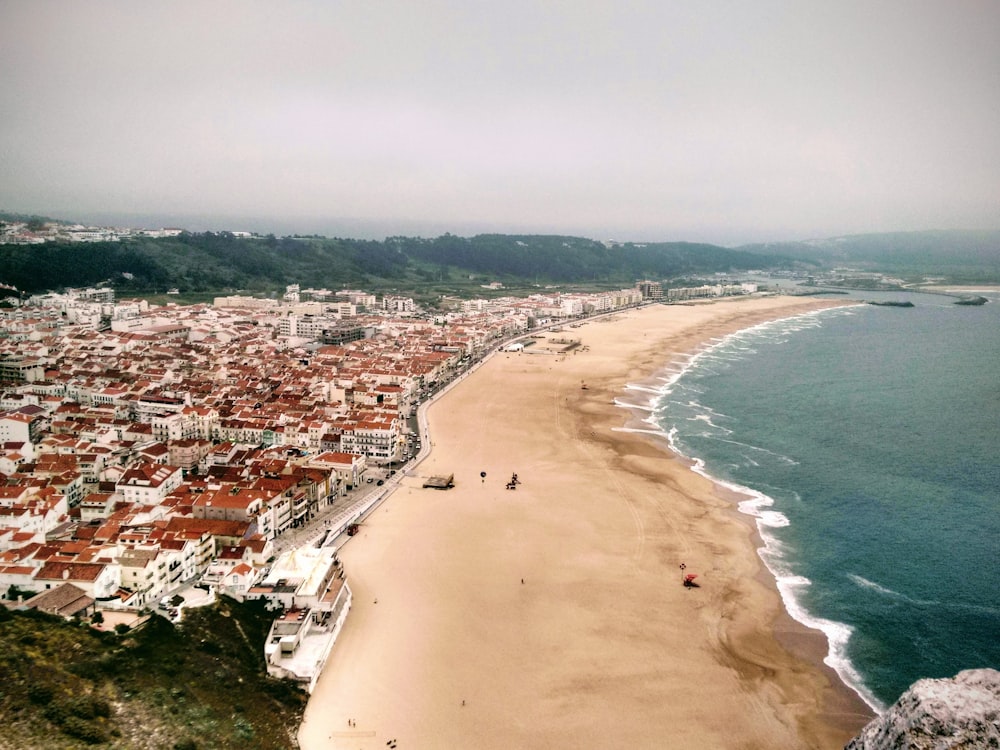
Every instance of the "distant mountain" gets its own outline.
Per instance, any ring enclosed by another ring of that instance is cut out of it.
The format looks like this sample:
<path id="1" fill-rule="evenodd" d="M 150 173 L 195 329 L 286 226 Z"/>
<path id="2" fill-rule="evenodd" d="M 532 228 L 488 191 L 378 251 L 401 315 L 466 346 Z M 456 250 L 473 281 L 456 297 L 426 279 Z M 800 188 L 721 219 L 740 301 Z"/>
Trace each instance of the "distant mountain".
<path id="1" fill-rule="evenodd" d="M 826 266 L 847 265 L 903 273 L 907 272 L 938 275 L 990 277 L 1000 280 L 1000 230 L 967 231 L 961 230 L 934 230 L 930 231 L 854 235 L 798 242 L 745 245 L 737 249 L 748 252 L 781 254 L 821 263 Z"/>

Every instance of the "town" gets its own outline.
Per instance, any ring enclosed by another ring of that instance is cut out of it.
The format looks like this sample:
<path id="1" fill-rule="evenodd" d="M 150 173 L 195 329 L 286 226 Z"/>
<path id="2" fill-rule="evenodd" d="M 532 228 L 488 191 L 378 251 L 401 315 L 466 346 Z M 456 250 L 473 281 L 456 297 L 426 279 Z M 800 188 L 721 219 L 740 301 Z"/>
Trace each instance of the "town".
<path id="1" fill-rule="evenodd" d="M 99 242 L 115 242 L 132 238 L 145 237 L 152 238 L 175 237 L 181 234 L 184 230 L 176 228 L 144 229 L 125 227 L 98 226 L 39 219 L 4 219 L 0 218 L 0 244 L 25 245 L 35 245 L 50 242 L 88 243 Z M 247 232 L 236 232 L 235 236 L 244 237 L 252 236 Z"/>
<path id="2" fill-rule="evenodd" d="M 213 304 L 152 306 L 144 301 L 118 301 L 109 286 L 7 299 L 0 313 L 0 591 L 9 605 L 32 607 L 99 624 L 134 627 L 153 612 L 178 622 L 185 607 L 208 603 L 221 594 L 243 600 L 263 598 L 278 612 L 266 649 L 270 672 L 312 686 L 349 608 L 351 595 L 335 547 L 427 448 L 418 406 L 502 345 L 535 330 L 664 299 L 659 283 L 643 281 L 634 288 L 591 294 L 558 293 L 488 300 L 445 300 L 449 312 L 422 312 L 411 299 L 350 290 L 331 291 L 288 286 L 281 300 L 238 296 L 217 297 Z M 754 285 L 733 285 L 727 293 L 755 292 Z"/>

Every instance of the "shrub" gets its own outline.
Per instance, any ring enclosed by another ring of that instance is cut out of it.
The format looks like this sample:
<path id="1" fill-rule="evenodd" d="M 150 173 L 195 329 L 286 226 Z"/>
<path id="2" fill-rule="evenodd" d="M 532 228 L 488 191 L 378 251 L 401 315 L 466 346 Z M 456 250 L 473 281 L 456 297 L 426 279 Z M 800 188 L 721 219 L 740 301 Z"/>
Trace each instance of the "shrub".
<path id="1" fill-rule="evenodd" d="M 254 727 L 250 722 L 242 718 L 237 718 L 234 722 L 234 734 L 239 741 L 244 742 L 251 740 L 254 736 Z"/>
<path id="2" fill-rule="evenodd" d="M 68 718 L 70 718 L 65 705 L 62 701 L 56 700 L 47 704 L 43 710 L 43 715 L 51 722 L 58 725 L 63 725 Z"/>
<path id="3" fill-rule="evenodd" d="M 111 712 L 111 706 L 107 701 L 101 698 L 89 695 L 78 695 L 68 700 L 66 705 L 69 712 L 78 717 L 85 719 L 92 719 L 98 717 L 110 718 Z"/>
<path id="4" fill-rule="evenodd" d="M 109 739 L 109 735 L 103 728 L 93 723 L 75 716 L 71 716 L 66 718 L 62 726 L 63 733 L 89 744 L 106 743 Z"/>
<path id="5" fill-rule="evenodd" d="M 213 640 L 203 639 L 199 645 L 200 649 L 204 652 L 211 655 L 217 655 L 221 653 L 222 649 L 219 643 Z"/>
<path id="6" fill-rule="evenodd" d="M 45 705 L 50 703 L 54 695 L 53 689 L 50 685 L 34 683 L 28 687 L 27 692 L 29 700 L 33 703 L 39 705 Z"/>
<path id="7" fill-rule="evenodd" d="M 97 683 L 107 676 L 118 677 L 122 666 L 119 660 L 112 654 L 105 653 L 96 655 L 90 658 L 83 658 L 66 666 L 67 671 L 89 681 Z"/>

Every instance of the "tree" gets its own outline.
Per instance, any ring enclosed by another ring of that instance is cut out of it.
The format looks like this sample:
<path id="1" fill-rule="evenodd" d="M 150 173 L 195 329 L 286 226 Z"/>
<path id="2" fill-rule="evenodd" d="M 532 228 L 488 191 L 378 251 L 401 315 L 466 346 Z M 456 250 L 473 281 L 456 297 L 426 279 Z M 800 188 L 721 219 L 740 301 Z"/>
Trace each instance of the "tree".
<path id="1" fill-rule="evenodd" d="M 21 590 L 17 585 L 12 585 L 7 589 L 6 598 L 10 600 L 15 601 L 22 596 L 26 598 L 32 596 L 34 592 Z"/>

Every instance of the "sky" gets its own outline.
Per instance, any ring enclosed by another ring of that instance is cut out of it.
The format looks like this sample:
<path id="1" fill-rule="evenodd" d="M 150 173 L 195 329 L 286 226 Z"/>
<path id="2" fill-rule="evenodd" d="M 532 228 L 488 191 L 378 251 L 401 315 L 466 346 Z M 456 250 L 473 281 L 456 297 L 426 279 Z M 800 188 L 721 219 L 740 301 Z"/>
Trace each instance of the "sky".
<path id="1" fill-rule="evenodd" d="M 79 2 L 75 0 L 0 0 L 0 209 L 79 220 L 139 219 L 197 230 L 229 229 L 379 238 L 395 234 L 560 233 L 601 239 L 702 241 L 730 245 L 885 231 L 1000 228 L 1000 3 L 993 0 L 796 0 L 504 1 L 452 0 Z"/>

